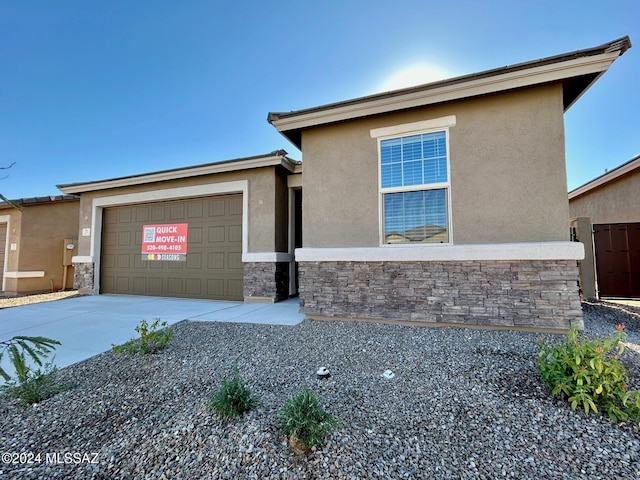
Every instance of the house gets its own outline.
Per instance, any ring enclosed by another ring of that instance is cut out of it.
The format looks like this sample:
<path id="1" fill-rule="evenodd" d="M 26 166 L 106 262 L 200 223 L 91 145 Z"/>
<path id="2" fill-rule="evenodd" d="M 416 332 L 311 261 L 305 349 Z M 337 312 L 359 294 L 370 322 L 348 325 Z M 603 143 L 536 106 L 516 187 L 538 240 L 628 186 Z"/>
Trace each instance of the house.
<path id="1" fill-rule="evenodd" d="M 614 297 L 631 297 L 640 298 L 640 155 L 635 155 L 632 159 L 577 188 L 568 193 L 569 211 L 576 233 L 577 239 L 585 244 L 586 257 L 581 266 L 581 285 L 585 298 Z"/>
<path id="2" fill-rule="evenodd" d="M 221 162 L 96 181 L 58 185 L 64 194 L 80 196 L 78 252 L 73 258 L 76 286 L 84 294 L 114 293 L 271 302 L 299 294 L 301 308 L 308 318 L 345 318 L 562 330 L 583 321 L 578 292 L 578 261 L 585 255 L 582 243 L 569 241 L 569 211 L 566 190 L 563 114 L 631 44 L 627 36 L 601 46 L 434 83 L 286 113 L 270 113 L 267 120 L 303 153 L 304 164 L 291 159 L 284 150 Z"/>
<path id="3" fill-rule="evenodd" d="M 73 272 L 72 257 L 77 251 L 76 245 L 79 217 L 79 198 L 65 195 L 17 199 L 12 201 L 16 207 L 4 202 L 0 203 L 0 260 L 2 264 L 0 270 L 3 295 L 17 295 L 65 289 L 73 287 Z"/>
<path id="4" fill-rule="evenodd" d="M 253 301 L 275 301 L 287 298 L 295 287 L 291 280 L 293 246 L 290 241 L 295 235 L 289 213 L 295 218 L 295 202 L 301 202 L 301 196 L 292 191 L 301 187 L 300 163 L 290 159 L 282 149 L 266 154 L 214 163 L 117 178 L 57 186 L 65 193 L 80 196 L 79 252 L 74 258 L 76 287 L 84 294 L 110 293 Z"/>
<path id="5" fill-rule="evenodd" d="M 290 112 L 270 113 L 267 120 L 288 140 L 303 152 L 302 248 L 296 249 L 301 310 L 310 318 L 346 318 L 544 329 L 567 329 L 572 323 L 582 325 L 577 261 L 584 257 L 583 244 L 569 241 L 563 115 L 631 44 L 628 36 L 600 46 L 423 85 Z M 422 224 L 442 227 L 436 243 L 406 234 Z"/>

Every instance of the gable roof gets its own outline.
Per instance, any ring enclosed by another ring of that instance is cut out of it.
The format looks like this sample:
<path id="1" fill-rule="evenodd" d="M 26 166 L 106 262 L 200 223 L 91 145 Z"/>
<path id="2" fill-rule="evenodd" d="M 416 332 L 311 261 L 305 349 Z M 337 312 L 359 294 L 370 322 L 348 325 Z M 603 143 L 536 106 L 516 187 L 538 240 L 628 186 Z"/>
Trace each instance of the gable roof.
<path id="1" fill-rule="evenodd" d="M 561 82 L 563 86 L 565 111 L 606 71 L 616 58 L 632 46 L 629 37 L 625 36 L 605 44 L 590 48 L 544 58 L 412 87 L 361 97 L 349 100 L 296 111 L 284 112 L 269 112 L 267 119 L 276 129 L 297 147 L 301 149 L 301 132 L 305 128 L 348 120 L 394 111 L 413 108 L 551 82 Z"/>
<path id="2" fill-rule="evenodd" d="M 300 162 L 289 158 L 286 151 L 281 149 L 266 154 L 192 166 L 154 172 L 95 181 L 56 185 L 64 194 L 76 194 L 84 192 L 151 183 L 199 176 L 271 166 L 282 166 L 293 173 Z"/>
<path id="3" fill-rule="evenodd" d="M 569 192 L 569 200 L 576 198 L 604 185 L 638 170 L 640 171 L 640 153 L 628 161 L 610 171 L 606 172 L 603 174 Z"/>
<path id="4" fill-rule="evenodd" d="M 75 201 L 79 201 L 81 199 L 79 197 L 72 195 L 57 195 L 53 196 L 29 197 L 27 198 L 13 199 L 9 201 L 14 205 L 12 205 L 6 202 L 0 202 L 0 208 L 16 208 L 15 206 L 21 207 L 26 206 L 38 205 L 54 203 Z"/>

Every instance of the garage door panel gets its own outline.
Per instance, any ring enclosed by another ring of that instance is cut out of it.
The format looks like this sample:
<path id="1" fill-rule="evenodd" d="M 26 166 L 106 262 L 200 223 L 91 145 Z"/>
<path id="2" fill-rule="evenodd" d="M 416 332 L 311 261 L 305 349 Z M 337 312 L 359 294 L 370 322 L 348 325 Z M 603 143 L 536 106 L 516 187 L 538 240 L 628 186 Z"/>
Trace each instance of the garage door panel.
<path id="1" fill-rule="evenodd" d="M 101 292 L 106 293 L 129 293 L 149 295 L 238 300 L 243 299 L 242 241 L 242 195 L 227 195 L 225 196 L 154 203 L 150 204 L 108 208 L 103 211 L 103 246 L 101 274 Z M 149 261 L 141 255 L 142 226 L 148 223 L 189 223 L 186 261 Z"/>
<path id="2" fill-rule="evenodd" d="M 243 270 L 242 255 L 238 253 L 229 253 L 228 256 L 228 268 L 231 269 Z"/>
<path id="3" fill-rule="evenodd" d="M 239 226 L 233 226 L 233 225 L 228 227 L 228 241 L 231 242 L 241 242 L 242 240 L 242 229 L 241 225 Z"/>
<path id="4" fill-rule="evenodd" d="M 228 213 L 230 214 L 228 215 L 237 215 L 241 216 L 242 214 L 242 205 L 243 207 L 242 197 L 240 196 L 241 197 L 230 198 L 228 201 L 229 209 Z"/>
<path id="5" fill-rule="evenodd" d="M 209 227 L 208 232 L 208 239 L 209 243 L 220 243 L 225 242 L 225 237 L 226 227 L 223 225 L 219 226 L 215 226 Z"/>

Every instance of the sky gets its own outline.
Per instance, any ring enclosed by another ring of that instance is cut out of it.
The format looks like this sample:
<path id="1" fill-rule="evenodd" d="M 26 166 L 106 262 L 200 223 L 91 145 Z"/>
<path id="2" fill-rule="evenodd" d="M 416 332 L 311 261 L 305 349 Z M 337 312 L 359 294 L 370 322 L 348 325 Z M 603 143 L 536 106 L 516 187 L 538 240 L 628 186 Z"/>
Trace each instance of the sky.
<path id="1" fill-rule="evenodd" d="M 575 188 L 640 154 L 640 0 L 532 0 L 528 1 L 426 0 L 225 1 L 109 0 L 87 2 L 83 0 L 0 0 L 0 168 L 0 192 L 11 199 L 61 194 L 55 185 L 99 180 L 264 154 L 279 149 L 287 149 L 290 157 L 303 160 L 301 153 L 266 121 L 267 113 L 302 109 L 363 96 L 404 86 L 472 73 L 600 45 L 628 34 L 633 45 L 565 114 L 565 128 L 568 190 Z"/>

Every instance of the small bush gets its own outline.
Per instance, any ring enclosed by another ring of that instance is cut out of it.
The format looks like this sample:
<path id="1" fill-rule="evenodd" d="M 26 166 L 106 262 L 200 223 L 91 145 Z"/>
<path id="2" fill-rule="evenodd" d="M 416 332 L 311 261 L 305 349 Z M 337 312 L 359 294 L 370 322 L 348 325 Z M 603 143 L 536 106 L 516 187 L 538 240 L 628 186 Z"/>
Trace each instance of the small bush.
<path id="1" fill-rule="evenodd" d="M 23 405 L 30 405 L 41 401 L 51 397 L 59 393 L 73 388 L 73 384 L 60 384 L 56 382 L 55 375 L 58 369 L 51 363 L 46 363 L 42 369 L 39 368 L 35 370 L 27 369 L 24 377 L 16 380 L 10 380 L 7 384 L 0 387 L 0 392 L 6 396 L 20 400 Z"/>
<path id="2" fill-rule="evenodd" d="M 137 353 L 148 354 L 155 353 L 164 348 L 171 338 L 172 333 L 172 329 L 167 326 L 167 321 L 160 323 L 160 318 L 156 318 L 152 324 L 148 325 L 147 321 L 143 319 L 135 329 L 140 335 L 140 339 L 132 339 L 121 345 L 112 345 L 112 352 L 118 354 L 124 353 L 133 354 Z M 159 326 L 162 330 L 157 330 Z"/>
<path id="3" fill-rule="evenodd" d="M 324 444 L 324 437 L 337 425 L 337 421 L 328 413 L 321 408 L 315 395 L 304 386 L 300 391 L 286 402 L 284 406 L 277 414 L 283 433 L 289 437 L 294 436 L 300 443 L 304 447 L 310 449 L 314 447 L 322 447 Z"/>
<path id="4" fill-rule="evenodd" d="M 259 402 L 257 398 L 252 395 L 250 388 L 245 385 L 240 378 L 237 366 L 234 366 L 234 372 L 231 380 L 226 379 L 222 379 L 220 388 L 215 392 L 211 396 L 208 403 L 208 409 L 214 412 L 223 418 L 233 418 L 240 417 L 244 412 L 249 411 L 257 406 Z"/>
<path id="5" fill-rule="evenodd" d="M 567 399 L 573 410 L 581 406 L 587 414 L 590 411 L 606 413 L 613 422 L 640 418 L 640 391 L 627 391 L 628 377 L 627 371 L 618 358 L 625 348 L 622 343 L 626 338 L 623 325 L 618 325 L 615 332 L 609 337 L 590 340 L 578 338 L 578 330 L 576 326 L 571 327 L 563 344 L 548 345 L 540 338 L 539 343 L 539 351 L 537 367 L 542 379 L 552 390 L 552 394 Z"/>
<path id="6" fill-rule="evenodd" d="M 26 363 L 25 355 L 26 353 L 37 366 L 43 366 L 42 362 L 61 342 L 45 337 L 19 336 L 15 336 L 9 340 L 0 342 L 0 348 L 4 347 L 0 353 L 0 363 L 5 352 L 8 351 L 9 359 L 13 367 L 18 380 L 21 381 L 26 381 L 29 370 Z M 12 378 L 0 365 L 0 374 L 7 382 Z"/>

